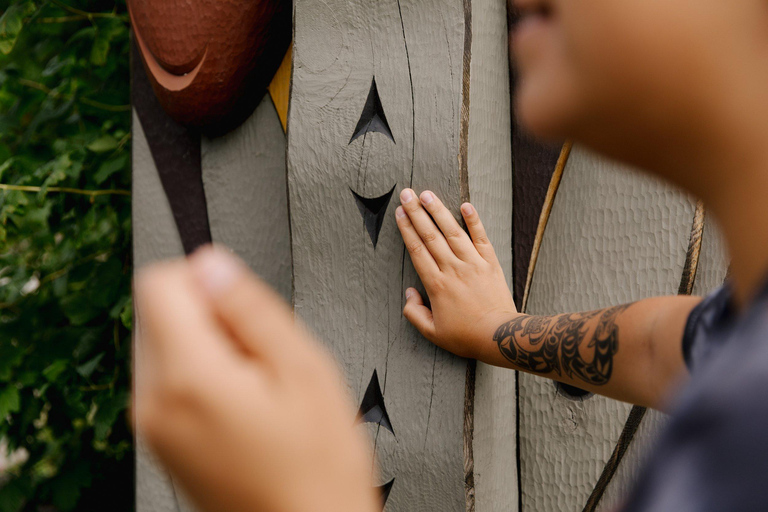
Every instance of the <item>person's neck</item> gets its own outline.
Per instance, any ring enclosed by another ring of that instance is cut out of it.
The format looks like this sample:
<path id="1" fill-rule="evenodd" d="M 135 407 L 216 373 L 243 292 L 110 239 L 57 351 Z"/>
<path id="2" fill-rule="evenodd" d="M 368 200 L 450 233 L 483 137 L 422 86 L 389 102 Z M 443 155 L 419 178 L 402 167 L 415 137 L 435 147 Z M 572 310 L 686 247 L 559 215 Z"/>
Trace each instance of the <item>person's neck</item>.
<path id="1" fill-rule="evenodd" d="M 768 277 L 768 159 L 764 159 L 751 171 L 734 173 L 729 183 L 723 183 L 718 190 L 713 190 L 705 200 L 721 227 L 728 246 L 731 262 L 730 274 L 736 303 L 740 309 L 747 305 L 759 292 Z M 720 171 L 725 176 L 731 166 Z"/>

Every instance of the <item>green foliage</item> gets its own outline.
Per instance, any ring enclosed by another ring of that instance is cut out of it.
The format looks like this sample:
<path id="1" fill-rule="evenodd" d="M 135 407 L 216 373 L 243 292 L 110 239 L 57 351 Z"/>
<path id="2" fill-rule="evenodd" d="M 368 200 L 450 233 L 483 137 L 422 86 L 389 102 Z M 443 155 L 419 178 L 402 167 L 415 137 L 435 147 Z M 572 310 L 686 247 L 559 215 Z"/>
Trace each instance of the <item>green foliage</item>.
<path id="1" fill-rule="evenodd" d="M 129 29 L 125 0 L 0 0 L 0 435 L 10 451 L 27 455 L 0 478 L 0 512 L 35 511 L 133 511 L 133 448 L 126 412 L 129 399 L 131 320 L 130 201 L 126 192 L 130 187 Z"/>

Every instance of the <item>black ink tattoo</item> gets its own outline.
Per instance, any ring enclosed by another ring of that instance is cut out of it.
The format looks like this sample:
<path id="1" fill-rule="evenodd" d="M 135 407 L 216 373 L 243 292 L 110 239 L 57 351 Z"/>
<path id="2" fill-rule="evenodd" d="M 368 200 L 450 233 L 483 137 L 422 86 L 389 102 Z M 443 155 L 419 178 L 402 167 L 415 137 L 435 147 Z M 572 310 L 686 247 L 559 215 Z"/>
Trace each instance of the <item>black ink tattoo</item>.
<path id="1" fill-rule="evenodd" d="M 618 328 L 616 324 L 616 317 L 632 305 L 628 304 L 597 311 L 549 316 L 534 316 L 522 315 L 501 325 L 496 331 L 494 338 L 502 355 L 514 365 L 522 369 L 541 374 L 555 373 L 559 376 L 566 376 L 574 380 L 578 379 L 592 385 L 605 385 L 610 379 L 613 368 L 613 358 L 618 349 Z M 593 349 L 593 358 L 588 361 L 582 357 L 579 347 L 592 331 L 587 348 Z M 525 339 L 534 350 L 525 350 L 520 344 Z M 589 321 L 599 316 L 593 331 L 588 325 Z"/>

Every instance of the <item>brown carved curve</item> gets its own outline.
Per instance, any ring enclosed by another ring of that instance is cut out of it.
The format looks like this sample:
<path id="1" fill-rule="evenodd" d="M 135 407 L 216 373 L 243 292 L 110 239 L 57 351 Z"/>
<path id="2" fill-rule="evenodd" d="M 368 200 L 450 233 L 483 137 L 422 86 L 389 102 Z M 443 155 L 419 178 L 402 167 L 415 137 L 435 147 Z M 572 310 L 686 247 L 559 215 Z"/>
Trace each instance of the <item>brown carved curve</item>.
<path id="1" fill-rule="evenodd" d="M 135 37 L 145 69 L 161 106 L 175 121 L 201 130 L 210 135 L 222 134 L 236 127 L 251 114 L 262 98 L 291 41 L 291 2 L 287 0 L 129 0 L 128 4 Z"/>

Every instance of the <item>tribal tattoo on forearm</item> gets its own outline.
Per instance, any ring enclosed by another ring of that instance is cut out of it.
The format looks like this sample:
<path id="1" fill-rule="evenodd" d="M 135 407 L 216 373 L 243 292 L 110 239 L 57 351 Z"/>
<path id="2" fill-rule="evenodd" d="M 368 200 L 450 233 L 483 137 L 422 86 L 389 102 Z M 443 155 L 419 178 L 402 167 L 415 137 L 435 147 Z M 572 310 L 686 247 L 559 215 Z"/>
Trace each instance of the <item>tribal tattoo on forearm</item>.
<path id="1" fill-rule="evenodd" d="M 615 319 L 632 304 L 627 304 L 597 311 L 549 316 L 536 316 L 522 315 L 501 325 L 496 331 L 494 338 L 502 355 L 515 366 L 531 372 L 545 374 L 555 373 L 559 376 L 566 376 L 574 380 L 578 379 L 592 385 L 604 385 L 610 380 L 613 368 L 613 359 L 618 349 L 618 327 Z M 585 340 L 589 340 L 587 348 L 592 349 L 593 355 L 591 361 L 583 358 L 578 348 Z M 525 340 L 535 350 L 525 350 L 520 344 Z M 594 328 L 588 325 L 595 317 L 599 318 Z"/>

